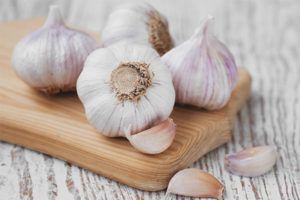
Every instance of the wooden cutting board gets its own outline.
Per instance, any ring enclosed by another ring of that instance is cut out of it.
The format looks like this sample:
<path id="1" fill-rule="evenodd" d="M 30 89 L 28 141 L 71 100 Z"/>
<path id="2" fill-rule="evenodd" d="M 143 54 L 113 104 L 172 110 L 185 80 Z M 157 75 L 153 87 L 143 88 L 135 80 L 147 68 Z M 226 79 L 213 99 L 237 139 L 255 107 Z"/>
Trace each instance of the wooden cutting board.
<path id="1" fill-rule="evenodd" d="M 218 111 L 210 112 L 199 109 L 176 106 L 171 116 L 177 125 L 176 137 L 170 148 L 158 155 L 147 155 L 139 152 L 132 147 L 126 139 L 120 138 L 107 138 L 98 133 L 87 121 L 83 107 L 75 93 L 68 93 L 49 97 L 35 91 L 29 87 L 16 76 L 11 66 L 10 59 L 13 48 L 18 41 L 27 34 L 43 24 L 44 19 L 32 19 L 23 21 L 17 21 L 0 25 L 0 140 L 19 145 L 54 156 L 120 182 L 144 190 L 153 191 L 165 189 L 171 177 L 179 170 L 186 168 L 206 153 L 227 142 L 231 136 L 234 116 L 249 97 L 251 80 L 249 74 L 243 68 L 239 68 L 239 78 L 238 83 L 227 106 Z"/>

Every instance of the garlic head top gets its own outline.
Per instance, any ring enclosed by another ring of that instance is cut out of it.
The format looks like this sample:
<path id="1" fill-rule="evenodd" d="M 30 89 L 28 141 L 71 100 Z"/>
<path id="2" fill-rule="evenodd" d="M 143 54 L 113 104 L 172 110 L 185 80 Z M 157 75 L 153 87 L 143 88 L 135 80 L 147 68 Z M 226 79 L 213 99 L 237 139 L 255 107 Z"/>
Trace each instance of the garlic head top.
<path id="1" fill-rule="evenodd" d="M 102 37 L 102 43 L 104 47 L 120 42 L 127 43 L 134 43 L 141 44 L 149 46 L 154 48 L 161 56 L 175 46 L 169 32 L 168 27 L 168 23 L 165 17 L 163 16 L 155 9 L 150 5 L 146 3 L 138 3 L 136 4 L 129 4 L 118 9 L 111 14 L 108 19 L 106 25 L 103 30 Z"/>
<path id="2" fill-rule="evenodd" d="M 76 82 L 78 77 L 82 70 L 85 60 L 91 51 L 99 47 L 96 41 L 91 37 L 85 33 L 75 30 L 69 28 L 64 24 L 63 19 L 57 6 L 51 6 L 48 17 L 45 23 L 42 27 L 23 38 L 16 46 L 12 55 L 12 64 L 18 76 L 31 86 L 49 94 L 57 93 L 63 91 L 75 90 Z"/>
<path id="3" fill-rule="evenodd" d="M 188 104 L 205 108 L 209 110 L 214 110 L 219 109 L 226 105 L 237 82 L 237 69 L 234 58 L 227 47 L 214 36 L 212 28 L 213 18 L 208 16 L 190 39 L 168 52 L 162 57 L 163 61 L 171 71 L 173 77 L 173 81 L 176 92 L 176 102 L 183 104 Z"/>
<path id="4" fill-rule="evenodd" d="M 172 82 L 171 74 L 162 62 L 156 51 L 149 47 L 140 45 L 126 44 L 117 44 L 107 48 L 99 49 L 93 52 L 87 59 L 83 70 L 77 82 L 77 89 L 78 95 L 84 106 L 87 117 L 90 123 L 99 131 L 103 134 L 111 137 L 131 135 L 145 130 L 167 119 L 172 111 L 175 100 L 175 91 Z M 127 129 L 130 125 L 130 130 Z"/>

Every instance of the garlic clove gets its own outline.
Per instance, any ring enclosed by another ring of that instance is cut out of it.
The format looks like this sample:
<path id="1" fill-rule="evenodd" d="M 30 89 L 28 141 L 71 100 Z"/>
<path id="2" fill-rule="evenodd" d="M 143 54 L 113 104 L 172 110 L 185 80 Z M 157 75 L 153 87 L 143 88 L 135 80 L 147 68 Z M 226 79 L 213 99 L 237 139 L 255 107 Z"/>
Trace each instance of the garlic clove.
<path id="1" fill-rule="evenodd" d="M 129 131 L 125 131 L 126 136 L 127 138 L 134 147 L 138 150 L 144 153 L 151 154 L 157 154 L 162 152 L 166 150 L 172 143 L 174 139 L 176 130 L 176 126 L 172 119 L 168 119 L 151 128 L 136 134 L 131 135 Z"/>
<path id="2" fill-rule="evenodd" d="M 87 118 L 92 125 L 102 134 L 109 137 L 116 137 L 120 136 L 125 137 L 125 131 L 131 123 L 130 135 L 135 134 L 155 125 L 167 119 L 172 112 L 175 101 L 175 92 L 173 87 L 171 74 L 167 67 L 163 64 L 159 55 L 155 50 L 147 46 L 132 44 L 117 44 L 109 47 L 96 50 L 89 55 L 85 63 L 84 68 L 77 81 L 77 92 L 80 99 L 84 106 Z"/>
<path id="3" fill-rule="evenodd" d="M 165 17 L 158 12 L 157 10 L 147 3 L 143 2 L 143 3 L 128 4 L 119 8 L 112 13 L 109 17 L 103 30 L 102 35 L 102 43 L 103 47 L 107 47 L 113 44 L 120 43 L 133 43 L 145 45 L 149 46 L 153 48 L 161 55 L 162 55 L 174 47 L 174 42 L 170 35 L 168 28 L 168 23 Z"/>
<path id="4" fill-rule="evenodd" d="M 272 169 L 272 168 L 276 162 L 276 153 L 273 147 L 269 146 L 259 146 L 261 147 L 248 148 L 241 151 L 237 153 L 232 154 L 228 154 L 225 156 L 224 165 L 225 169 L 229 172 L 237 175 L 246 176 L 250 176 L 250 177 L 262 175 Z"/>
<path id="5" fill-rule="evenodd" d="M 172 193 L 175 194 L 192 197 L 209 198 L 211 198 L 222 199 L 222 195 L 224 188 L 223 186 L 215 177 L 208 173 L 202 170 L 194 168 L 187 168 L 189 169 L 184 169 L 176 173 L 171 179 L 168 186 L 166 194 Z"/>
<path id="6" fill-rule="evenodd" d="M 176 92 L 176 102 L 180 104 L 188 104 L 204 108 L 210 110 L 214 110 L 219 109 L 225 106 L 230 98 L 231 93 L 235 86 L 237 81 L 237 68 L 233 57 L 228 48 L 215 37 L 212 30 L 213 18 L 211 17 L 207 17 L 191 38 L 180 45 L 174 48 L 162 56 L 163 61 L 171 71 Z"/>
<path id="7" fill-rule="evenodd" d="M 50 8 L 48 17 L 45 23 L 42 27 L 23 38 L 15 47 L 12 56 L 12 64 L 18 76 L 24 81 L 32 87 L 48 94 L 53 94 L 65 91 L 71 91 L 75 89 L 77 79 L 82 70 L 85 60 L 89 54 L 92 51 L 99 47 L 96 41 L 91 37 L 85 33 L 69 28 L 65 25 L 58 6 L 51 6 Z"/>

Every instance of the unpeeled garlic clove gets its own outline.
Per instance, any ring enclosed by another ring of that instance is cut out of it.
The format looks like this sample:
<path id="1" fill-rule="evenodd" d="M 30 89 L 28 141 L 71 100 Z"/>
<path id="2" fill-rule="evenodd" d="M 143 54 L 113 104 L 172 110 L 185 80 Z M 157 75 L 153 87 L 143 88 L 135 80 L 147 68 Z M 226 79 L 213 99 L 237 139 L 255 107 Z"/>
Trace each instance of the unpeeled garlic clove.
<path id="1" fill-rule="evenodd" d="M 136 134 L 131 135 L 129 131 L 125 131 L 126 135 L 127 138 L 134 147 L 138 150 L 145 153 L 150 154 L 157 154 L 162 152 L 166 150 L 172 143 L 174 139 L 176 130 L 176 126 L 172 119 L 168 119 L 151 128 Z"/>
<path id="2" fill-rule="evenodd" d="M 212 30 L 213 18 L 211 17 L 207 17 L 191 38 L 180 45 L 167 52 L 162 58 L 164 62 L 171 71 L 176 94 L 176 102 L 182 104 L 188 104 L 204 108 L 210 110 L 214 110 L 219 109 L 226 105 L 237 82 L 237 68 L 233 57 L 228 48 L 215 37 Z"/>
<path id="3" fill-rule="evenodd" d="M 65 25 L 58 6 L 51 6 L 50 8 L 48 17 L 45 23 L 42 27 L 23 38 L 16 46 L 12 55 L 12 64 L 18 76 L 24 81 L 32 87 L 48 94 L 52 94 L 61 92 L 75 90 L 76 82 L 78 77 L 82 70 L 85 60 L 91 51 L 99 47 L 96 41 L 86 33 L 69 28 Z"/>
<path id="4" fill-rule="evenodd" d="M 209 198 L 211 198 L 222 199 L 222 195 L 224 187 L 223 186 L 215 177 L 208 173 L 202 170 L 194 168 L 190 168 L 179 171 L 175 174 L 171 179 L 168 186 L 166 194 L 172 193 L 175 194 L 192 197 Z"/>
<path id="5" fill-rule="evenodd" d="M 149 46 L 154 48 L 161 56 L 175 46 L 169 32 L 168 27 L 168 23 L 165 17 L 160 14 L 157 10 L 147 3 L 142 3 L 129 4 L 120 7 L 111 14 L 108 19 L 102 33 L 102 43 L 103 47 L 107 47 L 113 44 L 120 43 L 133 43 L 145 45 Z"/>
<path id="6" fill-rule="evenodd" d="M 263 174 L 267 172 L 273 167 L 276 162 L 276 153 L 273 147 L 271 146 L 259 146 L 261 147 L 248 148 L 241 151 L 237 153 L 231 154 L 227 154 L 225 157 L 224 166 L 227 171 L 234 174 L 244 176 L 258 176 Z"/>

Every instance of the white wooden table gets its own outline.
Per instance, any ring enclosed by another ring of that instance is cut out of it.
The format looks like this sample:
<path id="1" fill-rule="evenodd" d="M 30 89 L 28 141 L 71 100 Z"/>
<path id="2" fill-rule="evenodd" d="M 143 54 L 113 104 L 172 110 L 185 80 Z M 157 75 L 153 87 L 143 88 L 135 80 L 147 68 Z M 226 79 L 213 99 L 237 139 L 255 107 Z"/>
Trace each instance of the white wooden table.
<path id="1" fill-rule="evenodd" d="M 254 0 L 231 0 L 223 1 L 219 0 L 201 1 L 197 0 L 185 1 L 166 0 L 162 1 L 157 0 L 149 2 L 168 17 L 172 34 L 178 45 L 191 34 L 202 18 L 209 14 L 215 16 L 216 21 L 215 28 L 217 36 L 230 48 L 236 59 L 238 65 L 245 67 L 253 76 L 252 93 L 251 98 L 236 117 L 234 125 L 233 136 L 229 142 L 198 160 L 191 166 L 208 171 L 218 178 L 226 187 L 224 195 L 224 199 L 269 199 L 273 200 L 282 199 L 288 200 L 300 199 L 300 1 L 294 0 Z M 11 144 L 0 142 L 0 200 L 21 199 L 59 199 L 63 200 L 74 199 L 162 199 L 166 191 L 156 192 L 141 191 L 111 180 L 55 158 Z M 55 3 L 61 5 L 63 13 L 68 24 L 82 28 L 89 31 L 101 32 L 108 15 L 122 0 L 104 1 L 75 1 L 65 0 L 61 1 L 17 0 L 0 0 L 0 22 L 29 18 L 35 16 L 45 16 L 49 5 Z M 245 148 L 259 145 L 273 145 L 277 149 L 278 157 L 276 165 L 272 171 L 260 177 L 252 178 L 233 176 L 224 171 L 223 160 L 225 154 L 235 152 Z M 190 199 L 170 194 L 167 199 Z"/>

